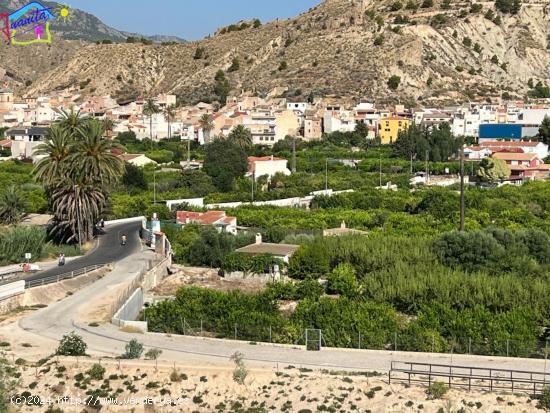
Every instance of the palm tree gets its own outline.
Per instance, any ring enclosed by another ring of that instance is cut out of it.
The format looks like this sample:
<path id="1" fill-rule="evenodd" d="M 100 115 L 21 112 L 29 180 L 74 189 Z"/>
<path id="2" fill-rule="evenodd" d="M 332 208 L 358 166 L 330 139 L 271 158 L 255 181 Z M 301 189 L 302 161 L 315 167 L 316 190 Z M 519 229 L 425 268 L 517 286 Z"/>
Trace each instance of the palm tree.
<path id="1" fill-rule="evenodd" d="M 66 160 L 70 153 L 70 148 L 72 140 L 67 129 L 55 124 L 49 129 L 46 141 L 36 147 L 33 153 L 34 156 L 46 156 L 37 162 L 33 170 L 33 174 L 36 180 L 47 186 L 51 186 L 55 181 L 63 176 L 67 165 Z"/>
<path id="2" fill-rule="evenodd" d="M 82 113 L 80 110 L 76 111 L 74 105 L 72 105 L 69 111 L 62 109 L 57 110 L 57 112 L 60 116 L 56 123 L 68 131 L 70 136 L 74 137 L 76 132 L 78 128 L 82 127 L 90 118 L 87 114 Z"/>
<path id="3" fill-rule="evenodd" d="M 164 110 L 164 117 L 168 124 L 168 139 L 172 138 L 171 137 L 171 123 L 175 120 L 176 110 L 175 106 L 173 105 L 168 105 Z"/>
<path id="4" fill-rule="evenodd" d="M 98 220 L 106 204 L 106 196 L 102 189 L 94 182 L 90 182 L 85 176 L 78 179 L 72 177 L 68 179 L 59 180 L 53 189 L 51 194 L 52 208 L 54 211 L 54 218 L 50 231 L 50 235 L 62 242 L 68 243 L 75 242 L 82 244 L 90 240 L 93 236 L 93 229 L 95 224 Z"/>
<path id="5" fill-rule="evenodd" d="M 252 146 L 252 135 L 249 129 L 248 129 L 242 125 L 238 125 L 229 133 L 228 139 L 239 145 L 240 147 L 244 149 Z"/>
<path id="6" fill-rule="evenodd" d="M 204 114 L 199 118 L 199 123 L 204 132 L 205 136 L 204 137 L 205 141 L 208 142 L 210 138 L 210 133 L 214 128 L 214 124 L 212 115 L 208 114 Z"/>
<path id="7" fill-rule="evenodd" d="M 96 120 L 92 120 L 82 127 L 77 130 L 77 140 L 68 159 L 70 166 L 70 170 L 69 174 L 78 181 L 86 176 L 87 182 L 95 183 L 104 188 L 119 179 L 124 174 L 124 164 L 122 160 L 112 153 L 113 149 L 122 148 L 119 144 L 102 138 L 102 124 Z"/>
<path id="8" fill-rule="evenodd" d="M 106 118 L 102 120 L 102 129 L 104 134 L 108 136 L 110 136 L 114 129 L 116 125 L 114 121 L 110 118 Z"/>
<path id="9" fill-rule="evenodd" d="M 0 194 L 0 223 L 8 225 L 17 224 L 25 215 L 25 210 L 27 206 L 27 201 L 21 192 L 17 190 L 15 186 L 9 186 L 4 192 Z"/>
<path id="10" fill-rule="evenodd" d="M 147 116 L 149 117 L 150 125 L 150 137 L 151 141 L 153 140 L 152 127 L 152 116 L 160 112 L 159 107 L 158 107 L 153 99 L 149 98 L 149 100 L 148 98 L 143 106 L 142 111 L 143 115 Z"/>

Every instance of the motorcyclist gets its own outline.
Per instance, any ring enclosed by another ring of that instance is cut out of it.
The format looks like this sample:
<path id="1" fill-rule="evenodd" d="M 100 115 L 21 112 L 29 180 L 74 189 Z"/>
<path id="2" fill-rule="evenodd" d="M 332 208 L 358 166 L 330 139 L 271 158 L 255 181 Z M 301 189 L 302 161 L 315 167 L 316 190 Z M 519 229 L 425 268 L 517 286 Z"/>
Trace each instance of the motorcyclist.
<path id="1" fill-rule="evenodd" d="M 124 245 L 122 246 L 126 245 L 127 240 L 127 236 L 126 235 L 122 235 L 121 240 L 121 245 Z"/>
<path id="2" fill-rule="evenodd" d="M 59 256 L 58 263 L 59 266 L 64 266 L 65 264 L 65 256 L 62 252 Z"/>

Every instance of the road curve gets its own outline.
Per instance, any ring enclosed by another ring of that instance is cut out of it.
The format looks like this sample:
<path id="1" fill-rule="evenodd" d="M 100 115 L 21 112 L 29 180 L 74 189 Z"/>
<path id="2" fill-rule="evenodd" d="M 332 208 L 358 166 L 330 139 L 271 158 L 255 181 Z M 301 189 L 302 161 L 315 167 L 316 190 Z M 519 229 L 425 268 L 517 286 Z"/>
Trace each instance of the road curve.
<path id="1" fill-rule="evenodd" d="M 139 235 L 139 231 L 141 227 L 141 222 L 127 223 L 109 226 L 105 229 L 105 233 L 98 237 L 98 244 L 92 252 L 80 258 L 68 262 L 63 266 L 57 266 L 51 269 L 32 274 L 24 278 L 25 281 L 33 281 L 47 278 L 82 269 L 90 266 L 116 262 L 122 260 L 135 252 L 140 245 Z M 126 247 L 120 244 L 120 239 L 123 234 L 127 236 L 128 239 Z"/>

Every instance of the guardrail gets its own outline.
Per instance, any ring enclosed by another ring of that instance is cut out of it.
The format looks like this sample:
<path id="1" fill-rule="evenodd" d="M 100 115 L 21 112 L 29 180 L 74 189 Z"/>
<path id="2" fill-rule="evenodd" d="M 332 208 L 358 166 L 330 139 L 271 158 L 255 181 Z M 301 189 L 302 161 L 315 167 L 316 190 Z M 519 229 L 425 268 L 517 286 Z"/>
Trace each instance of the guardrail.
<path id="1" fill-rule="evenodd" d="M 445 382 L 449 387 L 473 389 L 471 388 L 479 388 L 492 391 L 524 392 L 534 395 L 541 394 L 545 386 L 550 385 L 550 373 L 530 371 L 500 369 L 479 367 L 436 364 L 392 361 L 389 376 L 389 382 L 394 381 L 425 384 L 430 385 L 438 379 Z"/>
<path id="2" fill-rule="evenodd" d="M 47 277 L 42 279 L 27 281 L 25 283 L 25 288 L 27 289 L 59 282 L 67 279 L 71 279 L 79 276 L 98 270 L 110 264 L 96 264 L 98 265 L 88 266 L 81 269 L 65 273 L 55 276 Z"/>

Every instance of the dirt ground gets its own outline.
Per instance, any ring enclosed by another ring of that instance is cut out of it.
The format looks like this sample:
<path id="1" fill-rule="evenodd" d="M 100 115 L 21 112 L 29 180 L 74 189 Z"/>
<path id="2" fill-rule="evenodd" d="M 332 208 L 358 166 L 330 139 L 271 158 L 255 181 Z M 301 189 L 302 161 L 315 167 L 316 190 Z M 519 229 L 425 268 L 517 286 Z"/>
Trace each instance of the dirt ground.
<path id="1" fill-rule="evenodd" d="M 53 357 L 38 367 L 19 359 L 12 376 L 20 375 L 13 406 L 27 412 L 46 411 L 69 412 L 96 411 L 99 407 L 102 412 L 242 412 L 252 413 L 275 412 L 368 412 L 375 413 L 398 412 L 457 412 L 504 413 L 536 411 L 537 401 L 521 395 L 461 391 L 452 389 L 441 399 L 429 400 L 425 388 L 400 384 L 388 384 L 386 376 L 368 377 L 365 373 L 318 371 L 292 366 L 282 366 L 278 369 L 250 369 L 243 384 L 239 384 L 233 380 L 234 367 L 229 360 L 221 366 L 155 366 L 155 361 L 106 359 L 98 360 Z M 106 371 L 94 378 L 88 373 L 93 365 L 99 362 Z M 43 402 L 42 406 L 22 404 L 30 402 Z"/>
<path id="2" fill-rule="evenodd" d="M 186 267 L 175 265 L 171 268 L 176 271 L 173 275 L 167 277 L 157 286 L 150 293 L 156 296 L 169 296 L 174 295 L 178 287 L 185 286 L 195 286 L 213 289 L 222 291 L 239 290 L 246 292 L 253 292 L 261 290 L 267 282 L 267 280 L 256 279 L 252 278 L 242 279 L 226 279 L 218 276 L 217 270 L 204 268 Z"/>

